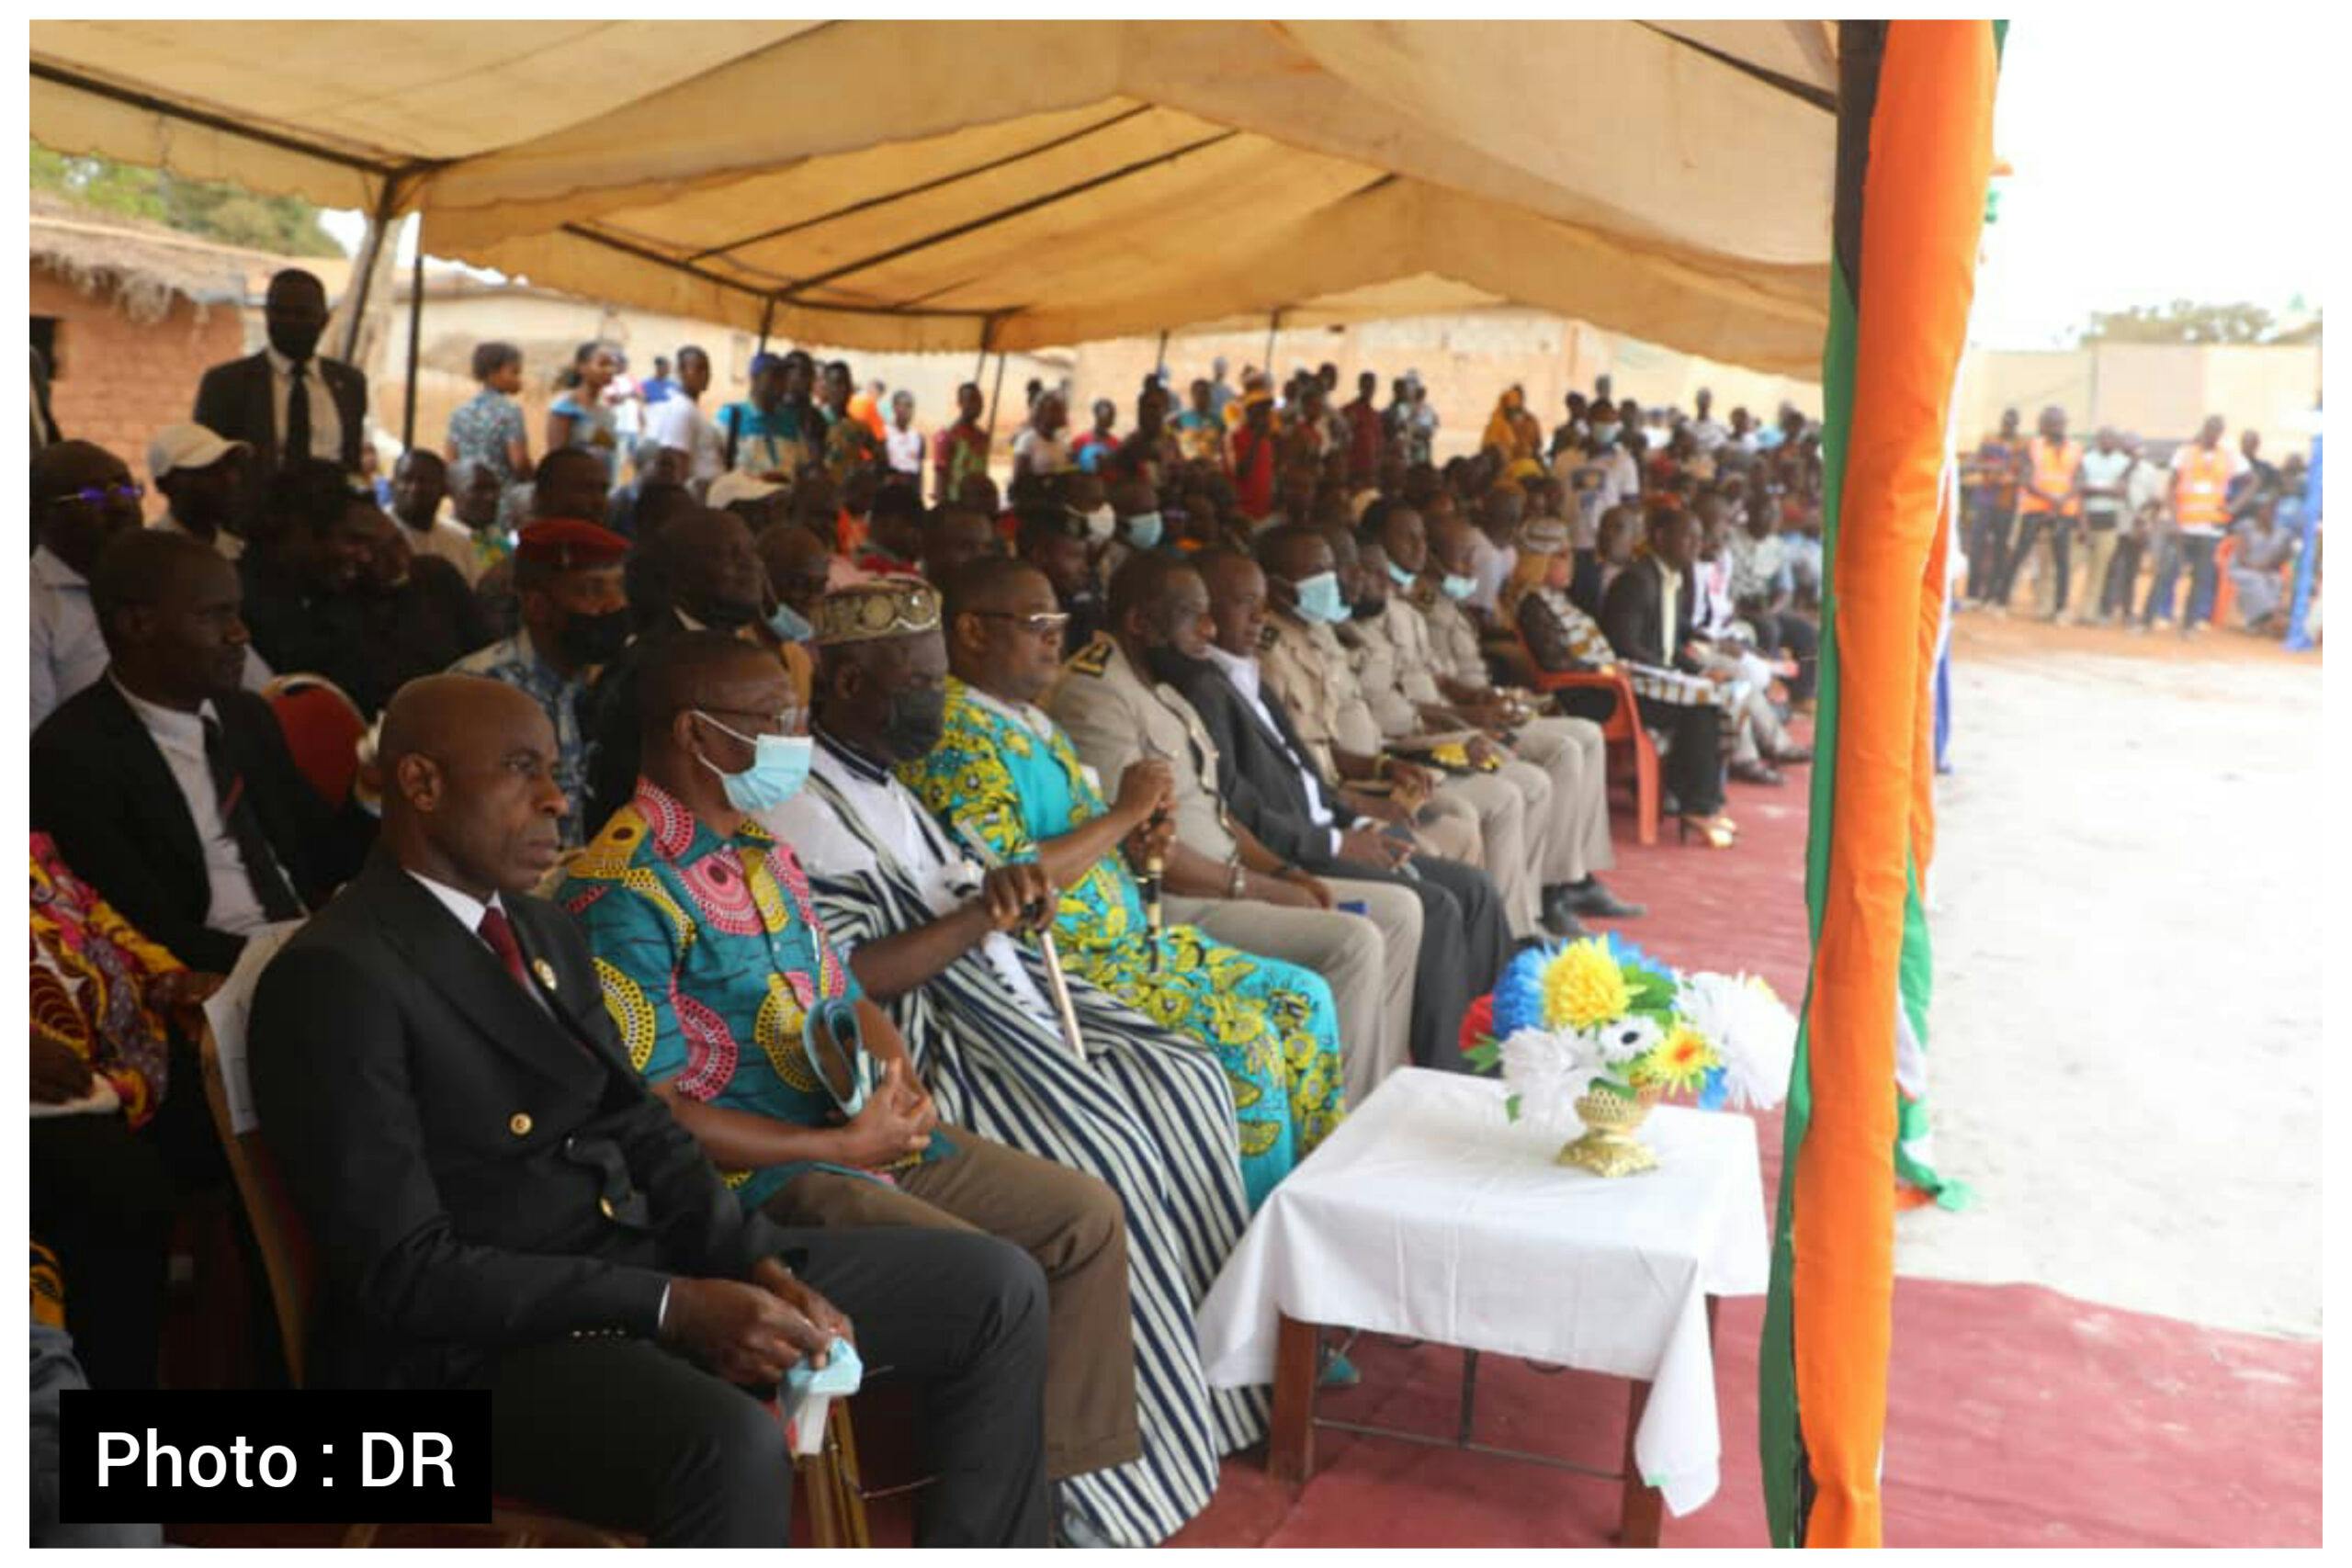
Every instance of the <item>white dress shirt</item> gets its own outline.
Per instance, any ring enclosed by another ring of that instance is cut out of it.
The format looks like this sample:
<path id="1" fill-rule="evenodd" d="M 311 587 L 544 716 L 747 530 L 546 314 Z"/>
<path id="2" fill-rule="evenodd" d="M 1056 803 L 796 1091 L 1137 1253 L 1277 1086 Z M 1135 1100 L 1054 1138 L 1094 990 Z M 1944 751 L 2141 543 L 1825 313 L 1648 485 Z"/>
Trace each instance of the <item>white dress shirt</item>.
<path id="1" fill-rule="evenodd" d="M 100 678 L 109 660 L 92 603 L 88 581 L 43 547 L 31 554 L 28 612 L 30 637 L 30 724 L 36 728 L 57 706 Z"/>
<path id="2" fill-rule="evenodd" d="M 308 406 L 311 434 L 309 457 L 339 462 L 343 445 L 339 411 L 319 371 L 321 360 L 315 354 L 304 366 L 303 382 Z M 272 376 L 274 431 L 282 462 L 285 456 L 288 402 L 293 380 L 293 363 L 271 345 L 264 350 Z"/>
<path id="3" fill-rule="evenodd" d="M 688 453 L 690 479 L 707 483 L 726 472 L 726 439 L 714 420 L 681 391 L 646 408 L 646 434 L 662 446 Z"/>
<path id="4" fill-rule="evenodd" d="M 209 890 L 205 926 L 241 936 L 249 934 L 272 922 L 255 893 L 248 868 L 222 814 L 205 750 L 204 726 L 207 719 L 218 723 L 218 715 L 209 700 L 192 712 L 160 706 L 133 694 L 118 681 L 114 683 L 161 752 L 186 803 L 202 850 Z"/>
<path id="5" fill-rule="evenodd" d="M 494 908 L 505 913 L 501 896 L 494 889 L 490 900 L 485 903 L 458 889 L 411 870 L 407 874 L 427 891 L 463 925 L 466 931 L 488 947 L 487 940 L 481 936 L 480 928 L 485 914 Z M 526 986 L 526 989 L 542 1009 L 552 1013 L 551 1003 L 537 986 Z"/>
<path id="6" fill-rule="evenodd" d="M 482 563 L 470 532 L 463 525 L 438 516 L 423 533 L 394 518 L 413 555 L 435 556 L 454 567 L 469 587 L 473 585 L 482 570 Z"/>
<path id="7" fill-rule="evenodd" d="M 1283 733 L 1262 699 L 1260 667 L 1254 659 L 1238 658 L 1212 644 L 1207 649 L 1208 655 L 1278 740 Z M 1325 799 L 1321 784 L 1305 760 L 1293 753 L 1289 753 L 1299 773 L 1312 825 L 1325 829 L 1329 834 L 1330 853 L 1338 854 L 1342 839 L 1333 813 Z"/>

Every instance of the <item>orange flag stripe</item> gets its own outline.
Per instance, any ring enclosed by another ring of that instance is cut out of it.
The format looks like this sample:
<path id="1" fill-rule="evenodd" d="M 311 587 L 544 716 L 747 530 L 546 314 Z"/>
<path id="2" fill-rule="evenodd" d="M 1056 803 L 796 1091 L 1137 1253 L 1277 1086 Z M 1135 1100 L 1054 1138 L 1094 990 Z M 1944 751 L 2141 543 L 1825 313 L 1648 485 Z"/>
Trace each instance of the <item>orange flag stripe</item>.
<path id="1" fill-rule="evenodd" d="M 1797 1403 L 1815 1496 L 1806 1529 L 1809 1545 L 1879 1545 L 1883 1529 L 1877 1475 L 1883 1446 L 1891 1318 L 1895 1116 L 1894 1023 L 1914 814 L 1916 741 L 1927 689 L 1920 638 L 1922 579 L 1937 534 L 1941 468 L 1955 366 L 1964 343 L 1990 152 L 1996 61 L 1992 28 L 1984 21 L 1891 23 L 1880 73 L 1864 187 L 1854 398 L 1835 575 L 1840 681 L 1832 834 L 1810 1020 L 1813 1118 L 1795 1164 L 1792 1299 Z"/>

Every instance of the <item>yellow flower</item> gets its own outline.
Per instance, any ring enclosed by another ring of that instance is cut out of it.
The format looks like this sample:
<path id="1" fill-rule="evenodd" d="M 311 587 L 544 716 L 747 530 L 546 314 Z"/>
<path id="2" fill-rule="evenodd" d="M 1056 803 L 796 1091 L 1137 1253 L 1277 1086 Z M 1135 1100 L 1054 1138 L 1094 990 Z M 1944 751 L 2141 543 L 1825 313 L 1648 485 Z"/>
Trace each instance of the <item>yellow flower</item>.
<path id="1" fill-rule="evenodd" d="M 1552 1027 L 1590 1028 L 1621 1017 L 1631 1005 L 1631 996 L 1621 968 L 1601 939 L 1586 939 L 1571 943 L 1544 969 L 1543 981 L 1545 1022 Z"/>
<path id="2" fill-rule="evenodd" d="M 1633 1066 L 1629 1077 L 1635 1086 L 1651 1085 L 1682 1090 L 1694 1090 L 1701 1087 L 1708 1070 L 1718 1065 L 1720 1060 L 1705 1038 L 1685 1022 L 1678 1022 L 1663 1041 Z"/>

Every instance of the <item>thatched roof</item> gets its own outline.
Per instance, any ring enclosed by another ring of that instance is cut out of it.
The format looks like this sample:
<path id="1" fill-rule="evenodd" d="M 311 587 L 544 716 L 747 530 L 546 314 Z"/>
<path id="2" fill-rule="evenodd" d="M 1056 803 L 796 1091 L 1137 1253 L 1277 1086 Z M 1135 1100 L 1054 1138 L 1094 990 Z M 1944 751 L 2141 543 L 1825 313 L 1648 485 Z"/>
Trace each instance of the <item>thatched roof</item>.
<path id="1" fill-rule="evenodd" d="M 28 243 L 30 265 L 48 270 L 92 298 L 109 299 L 131 319 L 147 324 L 163 319 L 181 297 L 202 308 L 220 303 L 237 308 L 256 298 L 269 275 L 284 265 L 300 265 L 318 274 L 334 298 L 347 279 L 351 264 L 344 258 L 292 258 L 220 243 L 157 225 L 92 214 L 37 197 L 29 218 Z"/>

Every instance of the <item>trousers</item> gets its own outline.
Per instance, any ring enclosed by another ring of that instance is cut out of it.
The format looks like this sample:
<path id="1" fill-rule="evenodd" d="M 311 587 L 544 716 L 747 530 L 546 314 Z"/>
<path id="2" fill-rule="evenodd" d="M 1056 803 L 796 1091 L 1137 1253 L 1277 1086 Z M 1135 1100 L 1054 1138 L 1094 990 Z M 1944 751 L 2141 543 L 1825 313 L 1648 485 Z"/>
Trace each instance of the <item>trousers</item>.
<path id="1" fill-rule="evenodd" d="M 1415 977 L 1426 919 L 1421 904 L 1408 891 L 1383 882 L 1332 881 L 1334 899 L 1364 905 L 1363 914 L 1280 906 L 1253 899 L 1168 898 L 1169 919 L 1198 926 L 1218 941 L 1252 953 L 1296 964 L 1321 976 L 1332 989 L 1342 1044 L 1343 1084 L 1350 1105 L 1358 1103 L 1390 1072 L 1409 1059 L 1409 1030 Z"/>
<path id="2" fill-rule="evenodd" d="M 1027 1253 L 1045 1274 L 1050 1325 L 1044 1383 L 1046 1476 L 1055 1482 L 1140 1457 L 1124 1211 L 1115 1193 L 1099 1179 L 954 1126 L 942 1126 L 956 1153 L 893 1174 L 894 1185 L 820 1169 L 799 1174 L 767 1201 L 763 1212 L 785 1226 L 911 1227 L 993 1235 Z"/>
<path id="3" fill-rule="evenodd" d="M 2145 624 L 2172 619 L 2176 584 L 2184 560 L 2189 565 L 2191 579 L 2188 601 L 2182 610 L 2181 624 L 2185 628 L 2211 618 L 2217 577 L 2215 558 L 2220 537 L 2182 532 L 2173 534 L 2161 547 L 2143 619 Z"/>
<path id="4" fill-rule="evenodd" d="M 1528 804 L 1538 794 L 1548 807 L 1550 783 L 1539 770 L 1524 766 L 1518 775 L 1504 772 L 1442 776 L 1436 792 L 1439 799 L 1457 802 L 1475 812 L 1483 858 L 1479 863 L 1497 886 L 1514 938 L 1540 935 L 1542 860 L 1547 848 L 1548 823 L 1541 817 L 1530 820 Z"/>
<path id="5" fill-rule="evenodd" d="M 1558 716 L 1540 716 L 1526 723 L 1512 744 L 1519 758 L 1543 771 L 1551 784 L 1549 845 L 1541 876 L 1544 886 L 1577 883 L 1614 865 L 1607 804 L 1606 743 L 1598 725 L 1585 719 Z"/>
<path id="6" fill-rule="evenodd" d="M 867 1374 L 919 1383 L 923 1466 L 935 1482 L 917 1494 L 916 1544 L 925 1546 L 1046 1546 L 1049 1531 L 1043 1442 L 1043 1388 L 1048 1352 L 1047 1285 L 1037 1265 L 1018 1247 L 986 1235 L 883 1228 L 798 1231 L 790 1239 L 796 1271 L 850 1318 Z M 758 1390 L 742 1390 L 648 1339 L 558 1339 L 506 1353 L 492 1370 L 492 1470 L 494 1488 L 585 1521 L 645 1533 L 654 1546 L 785 1547 L 789 1538 L 792 1479 L 785 1433 Z"/>

